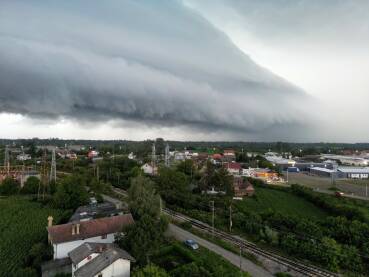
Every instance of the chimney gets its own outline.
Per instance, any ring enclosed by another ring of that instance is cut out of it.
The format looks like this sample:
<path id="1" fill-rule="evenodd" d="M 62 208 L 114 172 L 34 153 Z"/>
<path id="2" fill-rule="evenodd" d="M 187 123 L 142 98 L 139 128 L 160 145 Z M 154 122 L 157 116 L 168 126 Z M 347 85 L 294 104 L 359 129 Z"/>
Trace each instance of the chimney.
<path id="1" fill-rule="evenodd" d="M 47 218 L 48 222 L 48 227 L 51 227 L 53 224 L 53 218 L 54 217 L 50 216 Z"/>
<path id="2" fill-rule="evenodd" d="M 76 226 L 76 234 L 80 234 L 80 223 L 77 223 Z"/>

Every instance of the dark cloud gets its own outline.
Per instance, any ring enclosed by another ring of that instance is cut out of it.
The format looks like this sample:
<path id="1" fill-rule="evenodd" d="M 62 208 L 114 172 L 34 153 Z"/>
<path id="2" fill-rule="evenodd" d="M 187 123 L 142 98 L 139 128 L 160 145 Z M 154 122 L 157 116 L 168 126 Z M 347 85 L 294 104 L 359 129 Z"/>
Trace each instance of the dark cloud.
<path id="1" fill-rule="evenodd" d="M 119 119 L 163 126 L 183 126 L 213 130 L 225 129 L 230 131 L 268 134 L 265 130 L 279 126 L 302 127 L 307 122 L 307 114 L 305 108 L 311 99 L 301 90 L 257 65 L 247 56 L 234 46 L 224 34 L 217 30 L 201 17 L 177 1 L 140 1 L 15 1 L 1 1 L 0 16 L 0 112 L 20 113 L 34 118 L 69 118 L 81 121 L 101 121 L 109 119 Z"/>

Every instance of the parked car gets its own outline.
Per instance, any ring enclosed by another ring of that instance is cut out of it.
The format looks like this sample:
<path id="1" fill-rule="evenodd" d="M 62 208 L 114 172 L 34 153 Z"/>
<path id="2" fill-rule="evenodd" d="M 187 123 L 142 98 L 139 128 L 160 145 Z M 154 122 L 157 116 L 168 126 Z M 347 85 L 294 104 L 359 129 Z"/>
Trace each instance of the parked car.
<path id="1" fill-rule="evenodd" d="M 336 197 L 340 197 L 344 196 L 344 193 L 339 191 L 336 191 L 335 194 Z"/>
<path id="2" fill-rule="evenodd" d="M 188 247 L 194 250 L 198 249 L 199 247 L 199 246 L 196 241 L 189 239 L 185 241 L 184 244 Z"/>

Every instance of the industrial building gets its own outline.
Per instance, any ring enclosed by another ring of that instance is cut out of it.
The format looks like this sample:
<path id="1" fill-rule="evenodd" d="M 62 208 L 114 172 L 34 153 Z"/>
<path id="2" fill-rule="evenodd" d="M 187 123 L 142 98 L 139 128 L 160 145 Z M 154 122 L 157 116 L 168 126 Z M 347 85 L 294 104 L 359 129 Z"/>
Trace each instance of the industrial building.
<path id="1" fill-rule="evenodd" d="M 320 167 L 312 167 L 314 168 L 310 168 L 310 174 L 322 177 L 326 177 L 331 178 L 333 177 L 339 179 L 369 179 L 369 167 L 339 167 L 336 169 L 332 169 Z"/>

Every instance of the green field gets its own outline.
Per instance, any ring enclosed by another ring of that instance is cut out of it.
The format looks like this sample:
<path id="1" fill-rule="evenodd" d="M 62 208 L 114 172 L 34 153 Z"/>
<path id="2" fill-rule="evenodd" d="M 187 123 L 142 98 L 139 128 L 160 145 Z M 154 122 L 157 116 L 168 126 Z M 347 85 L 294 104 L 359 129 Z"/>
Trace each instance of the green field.
<path id="1" fill-rule="evenodd" d="M 30 201 L 24 198 L 16 197 L 10 197 L 8 198 L 0 198 L 0 276 L 7 276 L 11 273 L 22 267 L 24 259 L 26 258 L 32 245 L 40 241 L 44 241 L 47 235 L 46 229 L 47 223 L 47 216 L 52 215 L 57 221 L 60 217 L 62 213 L 58 210 L 42 207 L 39 203 Z"/>
<path id="2" fill-rule="evenodd" d="M 250 211 L 259 213 L 264 211 L 271 210 L 285 214 L 291 216 L 309 218 L 315 220 L 319 220 L 329 215 L 323 210 L 317 207 L 313 204 L 300 197 L 294 195 L 286 191 L 268 188 L 260 187 L 255 187 L 256 192 L 254 197 L 246 198 L 239 202 L 235 202 L 235 203 L 239 210 L 247 212 L 251 212 Z"/>

